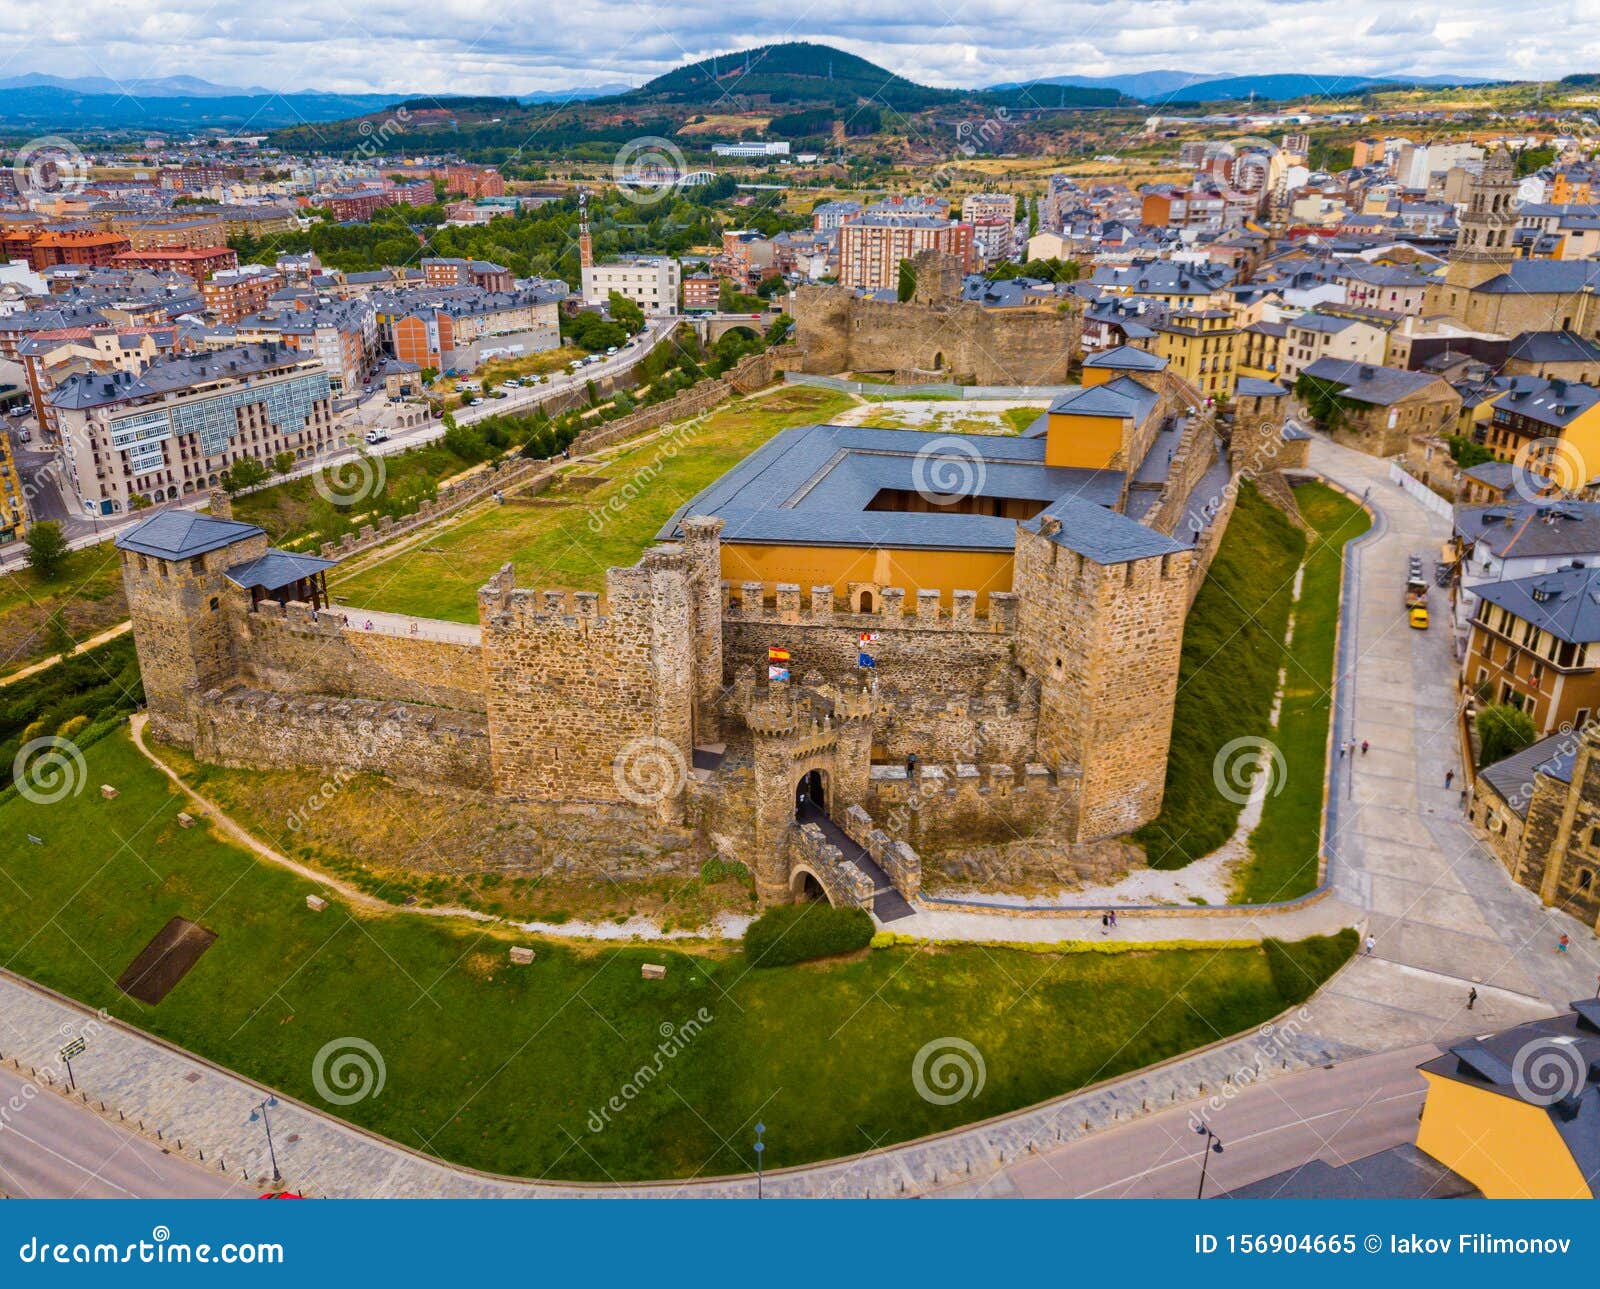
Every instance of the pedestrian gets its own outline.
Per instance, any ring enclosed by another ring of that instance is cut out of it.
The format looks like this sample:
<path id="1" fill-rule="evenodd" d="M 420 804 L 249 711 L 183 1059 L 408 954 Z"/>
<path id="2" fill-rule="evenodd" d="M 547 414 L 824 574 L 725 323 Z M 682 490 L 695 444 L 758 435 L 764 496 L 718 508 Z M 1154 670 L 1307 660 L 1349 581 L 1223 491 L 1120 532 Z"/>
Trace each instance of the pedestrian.
<path id="1" fill-rule="evenodd" d="M 1562 953 L 1568 952 L 1570 944 L 1570 937 L 1564 932 L 1559 938 L 1557 948 L 1557 952 Z"/>
<path id="2" fill-rule="evenodd" d="M 1467 789 L 1463 788 L 1460 793 L 1460 804 L 1463 809 L 1467 808 L 1469 794 Z"/>
<path id="3" fill-rule="evenodd" d="M 415 620 L 411 620 L 409 624 L 408 633 L 413 636 L 417 636 L 419 628 L 418 624 Z"/>
<path id="4" fill-rule="evenodd" d="M 1444 782 L 1444 786 L 1448 789 L 1453 785 L 1454 773 L 1453 769 L 1449 769 L 1446 773 Z"/>
<path id="5" fill-rule="evenodd" d="M 1473 1010 L 1478 997 L 1478 992 L 1474 986 L 1469 991 L 1467 1002 L 1467 1010 Z"/>
<path id="6" fill-rule="evenodd" d="M 1341 761 L 1347 756 L 1348 747 L 1347 743 L 1341 741 L 1339 748 L 1339 754 Z"/>
<path id="7" fill-rule="evenodd" d="M 906 769 L 908 778 L 915 778 L 917 762 L 917 755 L 913 752 L 908 754 L 906 762 Z"/>
<path id="8" fill-rule="evenodd" d="M 1109 919 L 1110 925 L 1113 929 L 1117 927 L 1117 915 L 1115 909 L 1109 911 Z"/>
<path id="9" fill-rule="evenodd" d="M 1366 937 L 1365 944 L 1365 952 L 1367 956 L 1372 956 L 1375 946 L 1375 937 L 1370 934 Z"/>
<path id="10" fill-rule="evenodd" d="M 364 630 L 371 632 L 374 628 L 374 624 L 370 618 L 365 620 L 364 625 Z"/>
<path id="11" fill-rule="evenodd" d="M 1369 744 L 1367 740 L 1363 739 L 1360 745 L 1363 756 L 1369 751 Z"/>
<path id="12" fill-rule="evenodd" d="M 1109 914 L 1106 912 L 1102 912 L 1102 935 L 1109 935 Z"/>

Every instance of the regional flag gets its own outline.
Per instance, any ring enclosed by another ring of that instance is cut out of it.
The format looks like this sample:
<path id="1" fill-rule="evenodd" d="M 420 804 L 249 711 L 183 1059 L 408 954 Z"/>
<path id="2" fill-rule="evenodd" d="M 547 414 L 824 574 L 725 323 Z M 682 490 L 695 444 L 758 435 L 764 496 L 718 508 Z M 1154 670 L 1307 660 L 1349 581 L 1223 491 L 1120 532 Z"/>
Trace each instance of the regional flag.
<path id="1" fill-rule="evenodd" d="M 861 651 L 858 655 L 858 667 L 863 668 L 875 668 L 875 658 L 871 655 Z"/>
<path id="2" fill-rule="evenodd" d="M 769 681 L 775 681 L 788 682 L 790 678 L 789 668 L 769 665 L 768 674 Z"/>
<path id="3" fill-rule="evenodd" d="M 790 654 L 788 650 L 780 647 L 769 647 L 769 663 L 773 664 L 780 663 L 786 663 L 790 661 Z"/>
<path id="4" fill-rule="evenodd" d="M 862 632 L 859 637 L 859 642 L 863 647 L 877 642 L 879 638 L 879 633 L 875 632 Z"/>

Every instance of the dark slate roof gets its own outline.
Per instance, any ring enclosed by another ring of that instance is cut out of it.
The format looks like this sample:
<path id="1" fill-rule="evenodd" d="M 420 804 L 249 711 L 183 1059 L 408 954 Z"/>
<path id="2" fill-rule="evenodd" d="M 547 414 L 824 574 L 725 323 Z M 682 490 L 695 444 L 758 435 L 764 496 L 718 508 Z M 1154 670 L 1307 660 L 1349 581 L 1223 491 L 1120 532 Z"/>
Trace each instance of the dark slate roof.
<path id="1" fill-rule="evenodd" d="M 1303 375 L 1339 385 L 1338 395 L 1360 402 L 1385 406 L 1399 401 L 1439 381 L 1438 377 L 1350 360 L 1325 357 L 1317 360 L 1304 369 Z"/>
<path id="2" fill-rule="evenodd" d="M 1160 396 L 1130 377 L 1119 377 L 1104 384 L 1080 387 L 1056 398 L 1049 406 L 1050 413 L 1129 419 L 1141 424 L 1159 403 Z"/>
<path id="3" fill-rule="evenodd" d="M 335 566 L 335 561 L 273 549 L 269 549 L 259 558 L 229 567 L 224 575 L 231 581 L 244 588 L 260 587 L 269 591 L 278 589 Z"/>
<path id="4" fill-rule="evenodd" d="M 1589 260 L 1518 259 L 1513 262 L 1508 271 L 1490 279 L 1476 289 L 1491 294 L 1566 294 L 1579 292 L 1587 288 L 1600 288 L 1600 262 Z"/>
<path id="5" fill-rule="evenodd" d="M 1482 769 L 1479 777 L 1490 785 L 1520 817 L 1525 819 L 1536 773 L 1544 773 L 1564 783 L 1570 783 L 1575 759 L 1576 739 L 1570 732 L 1558 732 Z"/>
<path id="6" fill-rule="evenodd" d="M 1466 542 L 1484 542 L 1492 552 L 1503 558 L 1554 556 L 1578 556 L 1600 554 L 1600 503 L 1558 499 L 1536 501 L 1512 500 L 1474 507 L 1457 506 L 1453 517 L 1455 530 Z"/>
<path id="7" fill-rule="evenodd" d="M 1555 428 L 1563 428 L 1600 402 L 1600 390 L 1572 379 L 1519 376 L 1505 378 L 1508 388 L 1495 402 L 1496 409 L 1503 409 Z"/>
<path id="8" fill-rule="evenodd" d="M 232 379 L 307 363 L 313 356 L 286 346 L 271 344 L 248 344 L 226 349 L 173 358 L 153 363 L 137 376 L 125 371 L 75 374 L 66 378 L 46 396 L 47 403 L 65 409 L 84 409 L 182 390 L 208 381 Z"/>
<path id="9" fill-rule="evenodd" d="M 1308 431 L 1292 421 L 1286 421 L 1280 433 L 1281 439 L 1286 442 L 1303 441 L 1312 439 L 1313 435 Z"/>
<path id="10" fill-rule="evenodd" d="M 1516 617 L 1549 632 L 1562 641 L 1582 643 L 1600 640 L 1600 568 L 1565 568 L 1523 578 L 1478 584 L 1474 589 L 1483 600 L 1505 609 Z"/>
<path id="11" fill-rule="evenodd" d="M 184 510 L 166 510 L 156 514 L 118 535 L 114 541 L 117 548 L 166 559 L 190 558 L 265 533 L 257 526 L 237 521 L 218 519 Z"/>
<path id="12" fill-rule="evenodd" d="M 1563 1015 L 1524 1024 L 1458 1043 L 1442 1055 L 1419 1066 L 1423 1072 L 1539 1108 L 1547 1115 L 1591 1191 L 1600 1191 L 1600 1083 L 1594 1076 L 1600 1065 L 1600 1032 L 1576 1005 Z M 1555 1080 L 1549 1083 L 1534 1076 L 1535 1071 L 1555 1072 Z M 1552 1101 L 1552 1092 L 1566 1093 Z"/>
<path id="13" fill-rule="evenodd" d="M 1507 358 L 1536 362 L 1600 362 L 1600 348 L 1585 338 L 1568 331 L 1523 332 L 1510 341 L 1507 351 Z"/>
<path id="14" fill-rule="evenodd" d="M 1250 397 L 1275 397 L 1286 396 L 1288 392 L 1284 387 L 1273 381 L 1250 377 L 1239 377 L 1235 383 L 1235 394 Z"/>
<path id="15" fill-rule="evenodd" d="M 1494 489 L 1503 491 L 1512 487 L 1518 478 L 1519 467 L 1512 462 L 1495 460 L 1481 463 L 1463 470 L 1463 475 Z"/>
<path id="16" fill-rule="evenodd" d="M 1446 1199 L 1478 1196 L 1477 1188 L 1444 1165 L 1432 1159 L 1412 1144 L 1407 1143 L 1352 1161 L 1335 1165 L 1318 1158 L 1225 1193 L 1223 1199 Z"/>
<path id="17" fill-rule="evenodd" d="M 917 431 L 814 425 L 783 430 L 678 510 L 657 533 L 658 540 L 677 540 L 682 519 L 692 515 L 714 515 L 724 519 L 723 542 L 997 551 L 1014 548 L 1017 521 L 993 516 L 867 510 L 869 504 L 883 489 L 958 491 L 980 478 L 982 495 L 1048 502 L 1045 512 L 1062 520 L 1059 544 L 1100 562 L 1113 563 L 1187 548 L 1110 509 L 1122 497 L 1122 471 L 1045 467 L 1045 439 L 987 435 L 949 436 Z"/>
<path id="18" fill-rule="evenodd" d="M 1164 370 L 1168 365 L 1167 360 L 1155 354 L 1134 347 L 1123 345 L 1086 358 L 1083 363 L 1083 367 L 1106 368 L 1120 370 L 1154 372 Z"/>

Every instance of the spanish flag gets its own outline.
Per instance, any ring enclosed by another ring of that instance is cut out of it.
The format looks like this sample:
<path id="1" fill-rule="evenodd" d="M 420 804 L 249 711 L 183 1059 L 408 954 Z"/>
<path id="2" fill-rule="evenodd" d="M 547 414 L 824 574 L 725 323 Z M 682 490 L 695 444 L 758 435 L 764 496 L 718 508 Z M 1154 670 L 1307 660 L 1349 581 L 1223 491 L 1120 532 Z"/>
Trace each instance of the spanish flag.
<path id="1" fill-rule="evenodd" d="M 769 663 L 786 663 L 790 661 L 790 654 L 787 649 L 776 647 L 769 647 Z"/>

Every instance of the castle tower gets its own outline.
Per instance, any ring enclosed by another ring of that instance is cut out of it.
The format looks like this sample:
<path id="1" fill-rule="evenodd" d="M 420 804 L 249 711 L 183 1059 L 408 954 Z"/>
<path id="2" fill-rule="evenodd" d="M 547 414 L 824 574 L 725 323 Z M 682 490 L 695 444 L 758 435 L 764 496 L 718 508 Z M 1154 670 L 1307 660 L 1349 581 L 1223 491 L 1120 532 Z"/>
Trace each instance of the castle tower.
<path id="1" fill-rule="evenodd" d="M 1482 174 L 1470 186 L 1467 207 L 1461 218 L 1456 244 L 1450 253 L 1446 279 L 1448 286 L 1472 291 L 1487 281 L 1508 271 L 1515 257 L 1514 235 L 1517 219 L 1515 202 L 1517 185 L 1512 158 L 1508 150 L 1499 147 L 1486 158 Z"/>
<path id="2" fill-rule="evenodd" d="M 1018 593 L 1017 660 L 1040 685 L 1036 744 L 1037 759 L 1056 768 L 1063 789 L 1070 791 L 1069 836 L 1081 842 L 1129 832 L 1158 814 L 1163 796 L 1192 552 L 1151 532 L 1148 557 L 1096 559 L 1063 543 L 1061 520 L 1045 515 L 1036 524 L 1018 527 L 1014 583 Z"/>
<path id="3" fill-rule="evenodd" d="M 915 303 L 938 306 L 943 305 L 952 306 L 960 302 L 962 296 L 963 268 L 960 256 L 935 249 L 924 249 L 909 258 L 915 278 L 915 288 L 912 298 Z"/>
<path id="4" fill-rule="evenodd" d="M 229 586 L 224 573 L 228 568 L 263 555 L 269 546 L 265 531 L 253 525 L 180 511 L 164 511 L 119 535 L 115 542 L 121 557 L 124 582 L 152 728 L 157 735 L 186 745 L 194 741 L 190 705 L 193 696 L 232 680 L 236 668 L 228 610 Z"/>

